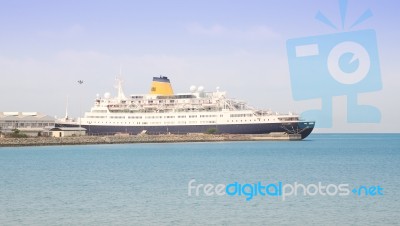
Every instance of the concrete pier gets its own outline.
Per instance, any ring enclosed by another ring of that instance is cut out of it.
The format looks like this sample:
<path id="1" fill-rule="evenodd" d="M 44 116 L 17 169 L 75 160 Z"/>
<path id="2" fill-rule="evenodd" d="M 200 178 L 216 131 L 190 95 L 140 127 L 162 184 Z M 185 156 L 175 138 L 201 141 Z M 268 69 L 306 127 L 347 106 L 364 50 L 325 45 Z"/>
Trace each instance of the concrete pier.
<path id="1" fill-rule="evenodd" d="M 66 137 L 46 137 L 24 138 L 0 138 L 0 147 L 19 146 L 31 146 L 54 145 L 73 145 L 96 144 L 110 144 L 133 143 L 163 143 L 186 142 L 207 142 L 230 141 L 263 141 L 267 140 L 276 141 L 284 141 L 301 140 L 301 135 L 291 134 L 193 134 L 177 135 L 171 134 L 169 135 L 126 135 L 104 136 L 88 136 Z"/>

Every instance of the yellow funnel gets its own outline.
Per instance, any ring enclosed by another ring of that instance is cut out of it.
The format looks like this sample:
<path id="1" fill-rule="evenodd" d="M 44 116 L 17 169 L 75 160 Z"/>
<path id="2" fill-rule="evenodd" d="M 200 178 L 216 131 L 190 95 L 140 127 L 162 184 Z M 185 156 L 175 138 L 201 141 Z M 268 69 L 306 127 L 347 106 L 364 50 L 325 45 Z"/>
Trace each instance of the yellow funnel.
<path id="1" fill-rule="evenodd" d="M 173 91 L 172 87 L 168 78 L 164 76 L 159 76 L 161 77 L 153 77 L 150 94 L 161 95 L 173 95 Z"/>

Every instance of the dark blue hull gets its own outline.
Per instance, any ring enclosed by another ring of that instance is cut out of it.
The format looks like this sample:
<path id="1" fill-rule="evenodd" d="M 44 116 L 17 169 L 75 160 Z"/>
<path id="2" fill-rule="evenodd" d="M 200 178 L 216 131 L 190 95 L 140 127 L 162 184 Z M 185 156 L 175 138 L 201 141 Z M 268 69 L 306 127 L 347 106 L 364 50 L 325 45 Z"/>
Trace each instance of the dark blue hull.
<path id="1" fill-rule="evenodd" d="M 292 123 L 270 123 L 248 124 L 230 124 L 208 125 L 181 125 L 171 126 L 173 125 L 165 126 L 131 126 L 91 125 L 81 125 L 87 130 L 87 134 L 92 135 L 112 135 L 118 133 L 138 134 L 145 130 L 147 134 L 164 134 L 168 133 L 175 134 L 198 133 L 204 133 L 211 132 L 227 134 L 265 134 L 273 132 L 285 132 L 289 134 L 301 134 L 302 139 L 306 138 L 312 131 L 314 127 L 314 122 L 294 122 Z M 57 123 L 56 127 L 63 127 L 76 126 L 76 125 Z"/>

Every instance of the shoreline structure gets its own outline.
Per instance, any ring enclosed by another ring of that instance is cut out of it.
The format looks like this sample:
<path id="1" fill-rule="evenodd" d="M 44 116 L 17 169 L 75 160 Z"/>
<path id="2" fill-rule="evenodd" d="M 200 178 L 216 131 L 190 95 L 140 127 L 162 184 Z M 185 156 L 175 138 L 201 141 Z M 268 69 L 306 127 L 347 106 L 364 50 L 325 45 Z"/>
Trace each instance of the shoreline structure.
<path id="1" fill-rule="evenodd" d="M 174 134 L 158 135 L 125 135 L 103 136 L 87 136 L 65 137 L 46 137 L 24 138 L 0 138 L 0 147 L 36 146 L 65 145 L 78 145 L 101 144 L 112 144 L 135 143 L 168 143 L 191 142 L 210 142 L 233 141 L 297 141 L 301 140 L 301 134 L 285 134 L 279 133 L 277 134 L 192 134 L 178 135 Z"/>

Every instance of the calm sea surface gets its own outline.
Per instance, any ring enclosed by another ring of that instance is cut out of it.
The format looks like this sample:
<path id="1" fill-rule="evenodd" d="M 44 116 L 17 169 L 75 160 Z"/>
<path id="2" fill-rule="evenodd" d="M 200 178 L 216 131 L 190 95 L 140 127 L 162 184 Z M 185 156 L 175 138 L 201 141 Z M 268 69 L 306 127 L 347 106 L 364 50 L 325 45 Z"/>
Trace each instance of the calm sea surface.
<path id="1" fill-rule="evenodd" d="M 400 134 L 314 134 L 302 142 L 274 142 L 268 141 L 250 142 L 190 143 L 158 144 L 136 144 L 0 148 L 0 225 L 269 225 L 273 224 L 294 225 L 395 225 L 400 223 Z M 348 184 L 350 189 L 361 186 L 379 186 L 383 188 L 383 195 L 350 194 L 346 196 L 301 195 L 287 197 L 284 202 L 281 197 L 263 196 L 255 196 L 248 202 L 245 196 L 207 196 L 203 194 L 188 196 L 188 184 L 191 179 L 195 179 L 194 187 L 199 184 L 262 183 L 275 183 L 292 184 L 296 182 L 304 184 Z"/>

